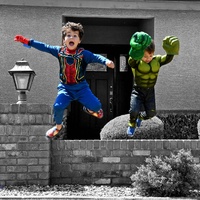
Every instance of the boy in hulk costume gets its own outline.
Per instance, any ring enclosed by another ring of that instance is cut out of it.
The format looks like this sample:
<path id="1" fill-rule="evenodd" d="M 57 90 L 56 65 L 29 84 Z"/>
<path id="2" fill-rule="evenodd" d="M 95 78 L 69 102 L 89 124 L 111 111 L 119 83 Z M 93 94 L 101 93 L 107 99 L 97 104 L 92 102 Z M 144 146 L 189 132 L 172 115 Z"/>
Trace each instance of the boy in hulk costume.
<path id="1" fill-rule="evenodd" d="M 163 40 L 162 48 L 166 51 L 166 55 L 154 55 L 155 50 L 155 46 L 154 42 L 151 37 L 151 36 L 144 32 L 137 32 L 132 35 L 130 42 L 131 47 L 129 53 L 129 58 L 128 63 L 132 70 L 134 78 L 133 89 L 131 94 L 130 103 L 130 107 L 129 111 L 130 117 L 128 125 L 127 134 L 131 136 L 134 135 L 135 129 L 137 125 L 138 128 L 141 124 L 142 120 L 150 119 L 156 115 L 155 92 L 154 86 L 155 86 L 160 68 L 162 66 L 172 61 L 174 55 L 179 55 L 179 39 L 174 36 L 166 36 Z"/>

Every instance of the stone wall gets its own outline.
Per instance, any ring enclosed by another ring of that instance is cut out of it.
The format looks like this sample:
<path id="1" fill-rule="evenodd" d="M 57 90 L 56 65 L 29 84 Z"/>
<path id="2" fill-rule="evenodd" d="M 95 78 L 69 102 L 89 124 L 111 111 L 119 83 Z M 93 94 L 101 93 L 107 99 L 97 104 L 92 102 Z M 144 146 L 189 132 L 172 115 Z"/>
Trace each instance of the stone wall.
<path id="1" fill-rule="evenodd" d="M 33 184 L 38 184 L 45 185 L 49 184 L 50 172 L 49 174 L 50 162 L 50 142 L 46 139 L 45 134 L 46 130 L 50 129 L 52 122 L 51 111 L 51 107 L 47 105 L 37 104 L 0 104 L 0 185 L 10 185 Z"/>
<path id="2" fill-rule="evenodd" d="M 11 185 L 17 185 L 38 184 L 42 185 L 57 184 L 78 184 L 117 185 L 130 184 L 130 177 L 137 169 L 141 164 L 145 164 L 145 159 L 150 156 L 163 155 L 168 156 L 172 152 L 182 149 L 191 150 L 192 154 L 195 158 L 196 162 L 200 163 L 200 140 L 150 140 L 126 139 L 122 140 L 56 140 L 50 141 L 45 136 L 45 132 L 53 125 L 52 114 L 52 110 L 51 106 L 43 104 L 0 104 L 0 186 Z"/>
<path id="3" fill-rule="evenodd" d="M 169 156 L 172 152 L 182 149 L 191 150 L 192 154 L 195 158 L 196 162 L 199 163 L 200 155 L 200 140 L 93 140 L 65 141 L 61 140 L 52 142 L 51 150 L 52 154 L 51 159 L 51 184 L 95 184 L 100 185 L 104 184 L 115 185 L 131 184 L 130 177 L 137 169 L 141 164 L 145 164 L 145 159 L 150 156 L 163 155 Z"/>

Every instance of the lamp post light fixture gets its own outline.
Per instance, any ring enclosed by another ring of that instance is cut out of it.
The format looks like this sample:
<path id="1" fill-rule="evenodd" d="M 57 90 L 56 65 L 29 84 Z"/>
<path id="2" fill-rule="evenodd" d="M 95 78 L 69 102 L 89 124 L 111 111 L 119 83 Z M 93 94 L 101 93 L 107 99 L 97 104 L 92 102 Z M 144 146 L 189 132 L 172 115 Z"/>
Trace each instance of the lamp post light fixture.
<path id="1" fill-rule="evenodd" d="M 10 70 L 8 71 L 11 76 L 12 76 L 14 81 L 15 87 L 19 94 L 18 95 L 18 100 L 17 104 L 21 104 L 26 103 L 27 100 L 26 91 L 30 91 L 33 81 L 35 75 L 36 75 L 34 71 L 29 67 L 29 63 L 22 58 L 21 60 L 16 62 L 15 66 Z"/>

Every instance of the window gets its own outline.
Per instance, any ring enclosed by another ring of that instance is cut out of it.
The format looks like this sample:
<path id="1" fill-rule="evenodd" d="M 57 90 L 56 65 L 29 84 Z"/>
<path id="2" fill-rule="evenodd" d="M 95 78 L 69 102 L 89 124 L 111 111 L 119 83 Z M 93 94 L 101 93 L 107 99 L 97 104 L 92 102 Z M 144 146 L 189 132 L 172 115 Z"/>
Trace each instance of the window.
<path id="1" fill-rule="evenodd" d="M 89 65 L 88 63 L 86 70 L 89 71 L 97 71 L 106 72 L 107 70 L 107 66 L 99 63 L 90 63 Z"/>
<path id="2" fill-rule="evenodd" d="M 99 63 L 91 63 L 87 65 L 86 71 L 95 71 L 106 72 L 107 70 L 107 66 Z M 101 54 L 102 56 L 107 57 L 107 55 L 105 54 Z"/>
<path id="3" fill-rule="evenodd" d="M 127 62 L 126 55 L 120 54 L 120 61 L 119 59 L 120 67 L 120 72 L 127 72 L 128 70 Z"/>

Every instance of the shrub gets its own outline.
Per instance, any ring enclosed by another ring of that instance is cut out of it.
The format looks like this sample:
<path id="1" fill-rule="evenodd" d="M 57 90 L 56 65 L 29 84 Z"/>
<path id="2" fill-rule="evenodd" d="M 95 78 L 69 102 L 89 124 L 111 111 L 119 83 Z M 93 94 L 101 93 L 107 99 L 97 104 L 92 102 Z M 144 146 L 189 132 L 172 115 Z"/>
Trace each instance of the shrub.
<path id="1" fill-rule="evenodd" d="M 142 165 L 138 168 L 137 172 L 130 177 L 132 182 L 132 184 L 139 194 L 143 196 L 151 196 L 174 197 L 178 197 L 182 196 L 183 197 L 191 195 L 192 191 L 200 189 L 200 182 L 199 184 L 200 176 L 200 165 L 195 163 L 190 151 L 180 150 L 175 154 L 172 153 L 170 157 L 164 156 L 157 157 L 152 158 L 150 157 L 145 160 L 146 166 Z"/>
<path id="2" fill-rule="evenodd" d="M 164 115 L 162 114 L 158 114 L 158 117 L 163 121 L 164 125 L 164 139 L 198 139 L 198 133 L 197 126 L 200 116 L 200 114 L 198 113 L 192 113 L 185 112 L 181 113 L 169 113 Z"/>
<path id="3" fill-rule="evenodd" d="M 126 132 L 127 131 L 128 123 L 130 117 L 129 114 L 125 114 L 117 117 L 109 121 L 102 129 L 100 133 L 100 136 L 101 140 L 110 139 L 163 139 L 163 135 L 164 125 L 162 121 L 157 117 L 156 116 L 148 120 L 144 120 L 139 128 L 136 128 L 136 130 L 134 136 L 128 136 Z"/>

